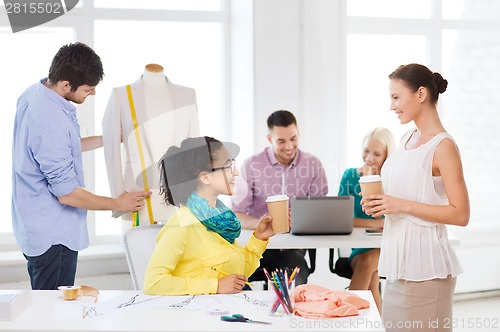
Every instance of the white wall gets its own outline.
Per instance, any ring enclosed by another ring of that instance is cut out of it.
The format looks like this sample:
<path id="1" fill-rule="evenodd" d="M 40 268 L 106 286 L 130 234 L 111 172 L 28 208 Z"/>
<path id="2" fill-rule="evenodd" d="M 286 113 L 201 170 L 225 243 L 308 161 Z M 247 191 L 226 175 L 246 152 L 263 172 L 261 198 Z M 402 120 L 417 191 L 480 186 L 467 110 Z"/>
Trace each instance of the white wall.
<path id="1" fill-rule="evenodd" d="M 256 0 L 254 4 L 254 96 L 255 146 L 257 151 L 268 145 L 266 138 L 267 131 L 266 120 L 269 115 L 276 110 L 283 109 L 291 111 L 300 119 L 302 114 L 301 103 L 302 96 L 301 89 L 301 64 L 300 49 L 301 45 L 300 34 L 300 0 L 278 0 L 274 1 Z M 286 14 L 282 9 L 286 7 Z"/>
<path id="2" fill-rule="evenodd" d="M 340 170 L 345 168 L 345 144 L 340 144 L 345 139 L 344 112 L 341 112 L 340 84 L 341 76 L 338 66 L 340 53 L 339 24 L 338 20 L 339 2 L 326 0 L 276 0 L 272 1 L 256 0 L 254 6 L 254 115 L 255 151 L 259 151 L 269 144 L 265 137 L 267 133 L 266 119 L 274 110 L 283 109 L 291 111 L 297 118 L 300 131 L 300 148 L 315 155 L 321 159 L 326 170 L 330 186 L 330 194 L 334 194 L 334 189 L 340 178 Z"/>

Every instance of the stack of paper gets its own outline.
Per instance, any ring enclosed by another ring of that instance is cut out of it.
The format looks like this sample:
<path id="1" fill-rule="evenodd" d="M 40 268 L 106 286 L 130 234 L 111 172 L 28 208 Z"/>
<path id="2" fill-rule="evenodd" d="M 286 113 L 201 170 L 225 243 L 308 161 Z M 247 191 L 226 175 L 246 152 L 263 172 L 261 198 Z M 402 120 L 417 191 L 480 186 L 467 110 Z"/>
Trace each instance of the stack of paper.
<path id="1" fill-rule="evenodd" d="M 24 290 L 0 290 L 0 320 L 13 320 L 19 316 L 22 312 L 32 304 L 32 300 L 30 291 Z"/>

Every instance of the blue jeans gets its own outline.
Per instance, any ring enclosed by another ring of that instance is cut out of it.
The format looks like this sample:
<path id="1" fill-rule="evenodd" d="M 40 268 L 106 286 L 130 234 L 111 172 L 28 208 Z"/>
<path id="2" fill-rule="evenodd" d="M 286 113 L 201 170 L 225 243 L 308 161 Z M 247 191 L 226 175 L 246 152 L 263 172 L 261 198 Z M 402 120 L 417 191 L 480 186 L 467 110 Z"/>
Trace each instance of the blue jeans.
<path id="1" fill-rule="evenodd" d="M 33 290 L 57 290 L 57 287 L 62 285 L 69 286 L 74 285 L 77 264 L 78 252 L 68 249 L 65 245 L 52 245 L 46 252 L 39 256 L 28 256 L 24 255 L 27 260 L 27 269 L 30 276 L 31 286 Z"/>

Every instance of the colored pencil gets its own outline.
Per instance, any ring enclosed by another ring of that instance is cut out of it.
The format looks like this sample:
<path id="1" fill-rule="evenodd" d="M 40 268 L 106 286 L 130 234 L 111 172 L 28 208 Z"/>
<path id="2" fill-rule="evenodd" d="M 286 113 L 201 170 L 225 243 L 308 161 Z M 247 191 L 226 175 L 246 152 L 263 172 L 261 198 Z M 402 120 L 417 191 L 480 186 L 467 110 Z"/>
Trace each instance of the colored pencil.
<path id="1" fill-rule="evenodd" d="M 211 269 L 225 276 L 228 276 L 229 274 L 220 270 L 221 269 L 217 269 L 216 267 L 211 267 Z M 244 283 L 250 286 L 253 286 L 253 284 L 249 282 L 246 282 Z"/>
<path id="2" fill-rule="evenodd" d="M 300 268 L 299 267 L 295 267 L 290 277 L 287 282 L 288 288 L 289 290 L 292 283 L 297 277 L 300 272 Z M 272 312 L 275 312 L 277 309 L 280 303 L 277 298 L 273 305 L 272 310 Z M 293 293 L 292 296 L 294 296 Z M 265 272 L 267 272 L 266 270 Z"/>
<path id="3" fill-rule="evenodd" d="M 263 269 L 264 273 L 268 279 L 268 288 L 271 287 L 275 293 L 277 297 L 276 301 L 281 304 L 284 310 L 287 314 L 291 313 L 288 309 L 287 305 L 284 302 L 284 298 L 283 300 L 282 294 L 280 294 L 279 288 L 274 278 L 270 276 L 268 272 L 264 267 Z M 278 303 L 278 306 L 273 306 L 272 310 L 271 311 L 272 313 L 276 312 L 277 309 L 279 305 Z"/>

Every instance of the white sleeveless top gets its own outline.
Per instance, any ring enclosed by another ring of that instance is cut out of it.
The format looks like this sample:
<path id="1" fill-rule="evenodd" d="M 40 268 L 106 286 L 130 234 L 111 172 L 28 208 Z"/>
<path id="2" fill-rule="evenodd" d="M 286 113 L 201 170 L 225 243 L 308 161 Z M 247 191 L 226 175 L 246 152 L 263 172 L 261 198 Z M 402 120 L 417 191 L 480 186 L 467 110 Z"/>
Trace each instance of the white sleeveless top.
<path id="1" fill-rule="evenodd" d="M 445 278 L 449 275 L 455 277 L 463 271 L 457 257 L 448 241 L 448 237 L 446 225 L 427 221 L 408 214 L 390 214 L 385 216 L 385 222 L 379 262 L 379 275 L 391 280 L 402 279 L 414 281 L 421 281 L 439 278 Z M 415 130 L 410 130 L 403 138 L 399 147 L 384 163 L 381 173 L 384 192 L 389 195 L 407 200 L 436 205 L 447 205 L 448 201 L 441 178 L 432 176 L 432 165 L 434 154 L 439 143 L 446 138 L 453 139 L 448 133 L 444 132 L 437 135 L 417 149 L 405 150 L 406 143 Z"/>

